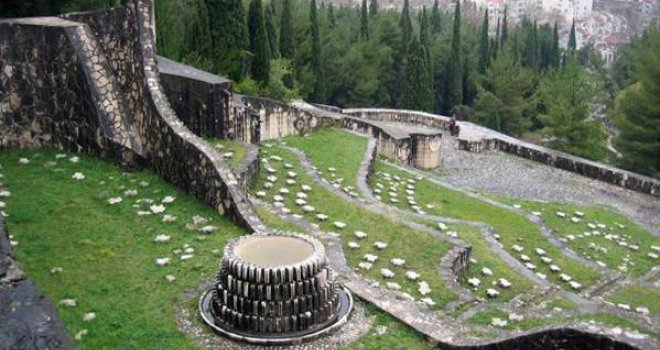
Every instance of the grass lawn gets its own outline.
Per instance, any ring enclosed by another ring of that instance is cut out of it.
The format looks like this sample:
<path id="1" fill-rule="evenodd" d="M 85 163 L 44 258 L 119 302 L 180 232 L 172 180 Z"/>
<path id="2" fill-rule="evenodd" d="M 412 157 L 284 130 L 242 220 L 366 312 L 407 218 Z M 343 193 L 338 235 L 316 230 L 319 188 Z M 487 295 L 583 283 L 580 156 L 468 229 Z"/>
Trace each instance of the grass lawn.
<path id="1" fill-rule="evenodd" d="M 220 154 L 223 154 L 225 159 L 232 169 L 237 169 L 240 165 L 245 156 L 246 150 L 245 144 L 235 141 L 227 139 L 208 139 L 207 141 L 213 145 L 217 149 Z"/>
<path id="2" fill-rule="evenodd" d="M 8 229 L 18 243 L 15 252 L 19 264 L 43 292 L 56 302 L 66 298 L 76 299 L 78 307 L 70 308 L 58 304 L 57 311 L 72 335 L 85 328 L 89 331 L 78 344 L 79 349 L 192 349 L 196 348 L 186 336 L 177 329 L 175 315 L 177 300 L 185 290 L 197 287 L 204 280 L 215 276 L 222 249 L 228 239 L 246 233 L 212 210 L 149 172 L 123 173 L 114 165 L 82 155 L 76 164 L 66 158 L 56 159 L 56 152 L 48 150 L 17 150 L 0 154 L 4 182 L 11 192 L 6 208 Z M 185 228 L 195 214 L 209 219 L 208 225 L 218 226 L 218 230 L 208 235 Z M 176 197 L 172 203 L 166 204 L 164 213 L 139 216 L 136 211 L 149 211 L 149 200 L 159 203 L 167 196 Z M 194 248 L 193 258 L 183 261 L 173 251 Z M 163 244 L 154 243 L 154 238 L 159 234 L 171 235 L 171 242 Z M 170 257 L 172 262 L 166 267 L 156 266 L 155 258 Z M 96 319 L 90 322 L 83 322 L 83 314 L 95 311 Z M 161 222 L 165 213 L 175 216 L 177 221 L 167 223 Z M 112 197 L 121 197 L 123 202 L 113 205 L 106 201 Z M 74 180 L 71 175 L 82 171 L 84 180 Z M 165 276 L 171 274 L 177 278 L 173 283 L 166 281 Z M 18 164 L 21 157 L 29 158 L 29 164 Z M 52 274 L 53 267 L 61 267 L 63 272 Z M 124 192 L 136 190 L 137 194 L 131 197 Z"/>
<path id="3" fill-rule="evenodd" d="M 633 310 L 637 307 L 644 307 L 648 308 L 651 314 L 660 315 L 660 290 L 648 288 L 636 285 L 630 285 L 623 288 L 614 295 L 608 298 L 609 301 L 616 303 L 620 303 L 629 304 Z"/>
<path id="4" fill-rule="evenodd" d="M 561 268 L 562 272 L 566 273 L 585 287 L 595 282 L 600 276 L 599 272 L 564 256 L 559 249 L 550 244 L 535 225 L 519 214 L 505 209 L 496 207 L 458 192 L 443 187 L 424 179 L 416 183 L 414 197 L 419 206 L 425 211 L 430 214 L 486 223 L 495 229 L 496 233 L 500 235 L 500 241 L 509 253 L 522 261 L 522 254 L 527 255 L 529 262 L 535 265 L 537 271 L 546 275 L 549 280 L 566 289 L 573 290 L 568 284 L 561 281 L 558 273 L 551 272 L 547 263 L 542 262 L 540 254 L 535 253 L 536 247 L 546 251 L 546 256 L 552 259 L 552 263 Z M 391 188 L 390 180 L 386 179 L 386 172 L 392 178 L 396 176 L 404 181 L 417 177 L 378 160 L 375 165 L 375 173 L 370 180 L 371 189 L 377 189 L 378 182 L 383 186 L 380 195 L 383 202 L 405 209 L 411 208 L 406 199 L 405 186 L 395 186 L 393 191 L 397 193 L 398 203 L 392 203 L 389 192 Z M 518 252 L 513 249 L 514 244 L 524 247 L 523 251 Z M 433 207 L 427 208 L 430 203 Z"/>
<path id="5" fill-rule="evenodd" d="M 413 230 L 389 218 L 374 214 L 342 199 L 314 182 L 304 171 L 294 154 L 278 146 L 262 149 L 263 158 L 276 156 L 283 160 L 279 161 L 271 159 L 270 166 L 277 171 L 274 175 L 278 178 L 270 191 L 264 187 L 268 175 L 266 170 L 267 166 L 262 166 L 259 182 L 253 189 L 254 194 L 263 190 L 266 195 L 265 200 L 273 201 L 275 195 L 284 196 L 284 205 L 294 213 L 304 216 L 308 221 L 318 223 L 322 230 L 341 233 L 349 266 L 356 268 L 366 254 L 372 254 L 379 257 L 370 270 L 360 270 L 364 275 L 382 283 L 395 282 L 402 286 L 401 290 L 410 294 L 418 300 L 423 296 L 418 292 L 418 282 L 425 281 L 430 285 L 431 293 L 426 296 L 432 298 L 438 308 L 457 297 L 448 290 L 439 276 L 438 263 L 450 248 L 449 244 L 425 233 Z M 302 185 L 308 185 L 313 188 L 307 195 L 306 202 L 315 207 L 316 212 L 306 213 L 295 203 L 296 192 L 300 191 Z M 417 282 L 409 281 L 404 274 L 409 270 L 413 270 L 421 275 Z M 396 274 L 392 279 L 381 278 L 381 268 L 388 268 Z M 295 184 L 289 185 L 284 182 L 289 171 L 296 172 Z M 404 266 L 397 267 L 390 263 L 391 258 L 401 258 L 406 260 Z M 374 247 L 376 241 L 387 243 L 388 247 L 380 251 Z M 354 231 L 362 231 L 368 234 L 367 238 L 359 239 L 354 236 Z M 316 218 L 315 213 L 322 213 L 330 217 L 325 221 L 321 221 Z M 334 221 L 341 221 L 347 225 L 342 230 L 334 226 Z M 359 248 L 349 248 L 348 242 L 359 243 Z M 279 194 L 280 188 L 288 188 L 289 194 Z M 285 168 L 285 164 L 290 165 L 289 169 Z"/>
<path id="6" fill-rule="evenodd" d="M 367 312 L 375 317 L 375 321 L 371 329 L 367 335 L 346 347 L 347 350 L 364 350 L 383 349 L 406 350 L 423 350 L 438 349 L 425 340 L 423 336 L 411 328 L 397 321 L 387 314 L 370 304 L 367 304 Z M 377 332 L 379 329 L 385 332 L 381 336 Z"/>
<path id="7" fill-rule="evenodd" d="M 368 141 L 367 137 L 362 137 L 337 129 L 325 128 L 304 137 L 291 136 L 284 139 L 285 143 L 290 146 L 304 151 L 309 160 L 321 171 L 326 175 L 330 166 L 336 168 L 336 178 L 344 178 L 343 185 L 356 186 L 357 180 L 357 172 L 365 154 Z M 329 180 L 332 178 L 325 177 Z"/>
<path id="8" fill-rule="evenodd" d="M 454 231 L 458 232 L 460 238 L 469 243 L 472 247 L 471 258 L 477 261 L 469 267 L 470 274 L 465 278 L 458 280 L 465 288 L 473 291 L 474 295 L 484 298 L 490 301 L 499 302 L 507 301 L 519 294 L 530 291 L 534 286 L 531 282 L 512 269 L 503 261 L 493 254 L 488 246 L 485 242 L 479 229 L 471 226 L 457 225 L 453 226 L 449 226 L 448 231 Z M 486 298 L 486 288 L 497 289 L 501 294 L 495 299 Z M 511 283 L 511 287 L 505 289 L 497 286 L 497 280 L 501 278 L 507 279 Z M 481 284 L 475 288 L 467 283 L 468 278 L 474 277 L 480 279 Z M 486 276 L 480 273 L 483 268 L 488 268 L 493 272 L 493 276 Z"/>
<path id="9" fill-rule="evenodd" d="M 645 274 L 654 266 L 658 264 L 659 260 L 648 256 L 649 253 L 660 254 L 659 252 L 651 250 L 651 246 L 660 246 L 660 238 L 654 236 L 627 218 L 607 209 L 569 204 L 559 204 L 534 201 L 514 201 L 527 211 L 540 213 L 544 223 L 554 231 L 556 235 L 575 251 L 589 259 L 603 263 L 610 269 L 635 277 Z M 557 212 L 562 212 L 566 214 L 565 218 L 558 217 Z M 577 217 L 576 212 L 583 213 L 584 217 Z M 579 219 L 577 223 L 571 221 L 572 218 Z"/>
<path id="10" fill-rule="evenodd" d="M 469 319 L 470 322 L 483 325 L 490 325 L 493 318 L 499 318 L 507 321 L 507 324 L 500 328 L 514 330 L 527 330 L 535 327 L 547 325 L 564 323 L 578 321 L 588 322 L 593 321 L 611 326 L 622 327 L 637 331 L 648 335 L 657 339 L 660 335 L 644 327 L 638 325 L 632 322 L 614 315 L 600 313 L 592 314 L 588 314 L 570 317 L 565 317 L 531 318 L 527 317 L 519 321 L 513 321 L 509 320 L 509 313 L 501 310 L 487 310 L 476 314 Z"/>

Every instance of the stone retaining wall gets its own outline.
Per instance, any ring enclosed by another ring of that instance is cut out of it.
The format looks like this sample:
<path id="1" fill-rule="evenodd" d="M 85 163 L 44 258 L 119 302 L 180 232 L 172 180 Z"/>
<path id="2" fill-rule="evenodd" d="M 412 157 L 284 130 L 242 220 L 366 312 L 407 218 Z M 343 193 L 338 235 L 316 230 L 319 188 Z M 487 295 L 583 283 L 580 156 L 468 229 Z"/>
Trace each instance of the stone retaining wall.
<path id="1" fill-rule="evenodd" d="M 141 82 L 144 86 L 145 116 L 145 136 L 150 166 L 165 179 L 178 186 L 229 217 L 236 223 L 252 232 L 267 233 L 268 229 L 261 221 L 247 199 L 247 194 L 241 187 L 238 180 L 220 154 L 206 142 L 186 128 L 173 111 L 160 84 L 154 46 L 154 30 L 152 21 L 153 5 L 150 1 L 133 0 L 128 3 L 138 24 L 138 35 L 143 77 Z"/>
<path id="2" fill-rule="evenodd" d="M 225 126 L 229 123 L 231 93 L 232 89 L 230 81 L 220 77 L 168 59 L 159 55 L 157 59 L 161 82 L 169 101 L 179 118 L 189 130 L 201 137 L 216 138 L 230 138 L 231 135 Z"/>
<path id="3" fill-rule="evenodd" d="M 74 151 L 83 151 L 130 167 L 134 166 L 134 153 L 142 153 L 140 138 L 136 138 L 136 130 L 131 120 L 127 119 L 123 101 L 112 82 L 114 78 L 108 63 L 95 40 L 90 38 L 87 27 L 78 23 L 52 17 L 38 18 L 0 20 L 0 68 L 2 75 L 0 82 L 0 147 L 36 147 L 44 145 Z"/>
<path id="4" fill-rule="evenodd" d="M 554 150 L 541 146 L 529 143 L 468 122 L 458 122 L 461 129 L 461 135 L 469 134 L 458 138 L 458 148 L 465 151 L 478 152 L 497 150 L 501 151 L 605 182 L 631 190 L 649 194 L 660 197 L 660 181 L 652 178 Z M 389 109 L 345 109 L 342 113 L 370 120 L 415 124 L 447 130 L 449 121 L 448 117 L 413 111 Z"/>
<path id="5" fill-rule="evenodd" d="M 235 172 L 245 192 L 253 185 L 257 183 L 259 177 L 260 165 L 260 158 L 259 147 L 255 145 L 249 144 L 245 144 L 246 149 L 244 158 L 238 168 Z"/>
<path id="6" fill-rule="evenodd" d="M 258 135 L 253 135 L 248 139 L 240 139 L 240 141 L 255 143 L 260 141 L 280 138 L 291 135 L 303 135 L 308 134 L 323 127 L 335 124 L 334 119 L 321 115 L 311 113 L 307 111 L 285 103 L 266 98 L 262 98 L 249 96 L 242 96 L 243 104 L 254 113 L 258 116 L 258 124 L 252 126 L 258 128 Z M 254 137 L 258 137 L 258 140 L 253 140 Z M 242 124 L 248 124 L 246 121 Z"/>

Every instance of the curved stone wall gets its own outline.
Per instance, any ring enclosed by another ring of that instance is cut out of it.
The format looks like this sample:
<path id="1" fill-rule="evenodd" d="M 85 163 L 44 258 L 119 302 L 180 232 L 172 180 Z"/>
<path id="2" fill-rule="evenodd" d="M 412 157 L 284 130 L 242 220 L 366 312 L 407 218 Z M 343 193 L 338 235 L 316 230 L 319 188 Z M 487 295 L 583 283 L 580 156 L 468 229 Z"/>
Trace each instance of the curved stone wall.
<path id="1" fill-rule="evenodd" d="M 142 76 L 144 109 L 143 136 L 146 141 L 147 158 L 151 167 L 164 178 L 212 206 L 222 214 L 228 215 L 232 220 L 252 232 L 267 233 L 268 229 L 261 221 L 249 202 L 235 175 L 217 152 L 206 142 L 188 130 L 173 111 L 160 84 L 154 46 L 154 31 L 152 21 L 152 2 L 138 0 L 132 0 L 129 4 L 138 25 L 138 38 L 142 68 Z"/>

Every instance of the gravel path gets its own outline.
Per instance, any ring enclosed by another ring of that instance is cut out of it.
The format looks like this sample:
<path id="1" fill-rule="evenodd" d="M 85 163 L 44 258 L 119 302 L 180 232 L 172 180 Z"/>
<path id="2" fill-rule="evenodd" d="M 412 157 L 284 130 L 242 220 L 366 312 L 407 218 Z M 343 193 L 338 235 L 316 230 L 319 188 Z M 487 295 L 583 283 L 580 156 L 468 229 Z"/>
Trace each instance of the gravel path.
<path id="1" fill-rule="evenodd" d="M 441 180 L 457 187 L 520 199 L 528 199 L 562 203 L 571 203 L 585 205 L 600 205 L 609 207 L 629 217 L 654 234 L 660 236 L 660 199 L 644 194 L 628 190 L 566 171 L 501 152 L 474 153 L 456 150 L 455 138 L 443 133 L 442 167 L 434 172 Z"/>

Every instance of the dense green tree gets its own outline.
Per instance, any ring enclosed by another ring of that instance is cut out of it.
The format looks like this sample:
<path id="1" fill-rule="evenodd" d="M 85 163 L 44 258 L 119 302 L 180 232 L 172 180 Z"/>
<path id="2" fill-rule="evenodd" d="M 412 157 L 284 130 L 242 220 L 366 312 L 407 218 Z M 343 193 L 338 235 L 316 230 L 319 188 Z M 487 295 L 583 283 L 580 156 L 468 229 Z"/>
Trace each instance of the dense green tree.
<path id="1" fill-rule="evenodd" d="M 361 12 L 360 21 L 360 35 L 361 39 L 366 40 L 370 39 L 369 38 L 369 32 L 368 15 L 367 0 L 362 0 Z"/>
<path id="2" fill-rule="evenodd" d="M 503 46 L 503 44 L 507 42 L 508 38 L 508 6 L 505 6 L 501 30 L 501 45 L 499 46 Z"/>
<path id="3" fill-rule="evenodd" d="M 559 67 L 560 64 L 561 50 L 559 43 L 559 39 L 558 26 L 557 22 L 554 23 L 553 31 L 552 46 L 551 50 L 550 65 L 552 67 Z"/>
<path id="4" fill-rule="evenodd" d="M 336 19 L 334 13 L 334 7 L 332 3 L 330 3 L 328 7 L 328 20 L 329 26 L 331 29 L 335 29 L 336 27 Z"/>
<path id="5" fill-rule="evenodd" d="M 478 68 L 480 73 L 485 73 L 490 58 L 489 47 L 489 35 L 488 37 L 489 26 L 488 19 L 489 21 L 488 9 L 486 9 L 484 15 L 483 24 L 482 24 L 480 41 L 479 56 L 479 64 Z"/>
<path id="6" fill-rule="evenodd" d="M 154 10 L 157 22 L 156 29 L 156 50 L 159 55 L 165 56 L 174 60 L 181 60 L 182 53 L 184 45 L 182 33 L 186 31 L 185 25 L 176 14 L 181 12 L 179 6 L 175 0 L 164 0 L 156 2 Z M 160 23 L 167 23 L 167 25 L 157 25 Z"/>
<path id="7" fill-rule="evenodd" d="M 185 32 L 185 53 L 183 60 L 187 63 L 206 70 L 212 70 L 211 52 L 211 37 L 210 35 L 208 9 L 204 0 L 194 0 L 190 9 L 191 11 L 190 20 Z"/>
<path id="8" fill-rule="evenodd" d="M 262 0 L 251 0 L 248 15 L 248 29 L 250 41 L 249 47 L 253 57 L 250 72 L 254 80 L 265 85 L 268 81 L 270 73 L 270 62 L 271 56 L 269 47 L 270 47 L 263 14 Z"/>
<path id="9" fill-rule="evenodd" d="M 441 16 L 438 3 L 438 0 L 435 0 L 434 3 L 431 13 L 431 17 L 430 19 L 431 25 L 431 29 L 432 33 L 437 34 L 441 32 L 441 24 L 442 26 Z"/>
<path id="10" fill-rule="evenodd" d="M 491 59 L 497 58 L 496 57 L 499 50 L 500 34 L 500 20 L 498 17 L 495 35 L 495 37 L 491 39 L 491 43 L 489 49 L 491 55 Z"/>
<path id="11" fill-rule="evenodd" d="M 310 22 L 312 46 L 312 57 L 311 62 L 312 72 L 314 76 L 313 88 L 310 97 L 311 102 L 324 103 L 324 77 L 322 63 L 322 55 L 320 39 L 320 35 L 318 19 L 316 3 L 316 0 L 312 0 L 310 6 Z"/>
<path id="12" fill-rule="evenodd" d="M 589 118 L 589 105 L 595 95 L 595 91 L 592 79 L 588 76 L 586 71 L 580 67 L 575 58 L 570 58 L 566 65 L 549 73 L 545 78 L 541 80 L 538 92 L 539 103 L 542 107 L 542 113 L 537 117 L 543 126 L 541 133 L 548 138 L 547 143 L 550 147 L 591 159 L 602 159 L 605 155 L 605 133 L 600 122 Z"/>
<path id="13" fill-rule="evenodd" d="M 369 7 L 369 16 L 374 17 L 377 15 L 378 11 L 378 0 L 370 0 Z"/>
<path id="14" fill-rule="evenodd" d="M 404 56 L 408 51 L 408 47 L 411 41 L 413 32 L 411 19 L 410 10 L 409 0 L 404 0 L 404 3 L 400 17 L 399 25 L 401 30 L 401 50 Z"/>
<path id="15" fill-rule="evenodd" d="M 619 137 L 616 139 L 615 146 L 624 155 L 617 162 L 623 167 L 644 174 L 660 178 L 660 31 L 656 30 L 641 40 L 647 41 L 641 45 L 635 45 L 639 61 L 634 65 L 633 74 L 637 81 L 620 92 L 615 101 L 615 122 L 620 131 Z"/>
<path id="16" fill-rule="evenodd" d="M 573 19 L 569 35 L 569 39 L 567 47 L 568 47 L 569 52 L 573 53 L 576 51 L 577 47 L 576 35 L 575 20 Z"/>
<path id="17" fill-rule="evenodd" d="M 269 51 L 273 60 L 279 57 L 279 48 L 277 34 L 277 30 L 275 29 L 274 12 L 273 6 L 267 6 L 265 10 L 265 24 L 269 46 Z"/>
<path id="18" fill-rule="evenodd" d="M 433 97 L 432 82 L 429 77 L 426 55 L 423 48 L 415 37 L 411 43 L 410 48 L 406 62 L 406 79 L 404 84 L 403 93 L 401 101 L 401 108 L 425 111 L 433 111 Z"/>
<path id="19" fill-rule="evenodd" d="M 291 0 L 283 0 L 282 11 L 281 9 L 280 32 L 279 42 L 280 46 L 280 53 L 281 57 L 290 60 L 294 58 L 294 49 L 295 51 L 294 40 L 292 10 Z"/>
<path id="20" fill-rule="evenodd" d="M 539 59 L 538 36 L 538 30 L 536 20 L 532 23 L 525 21 L 527 23 L 523 25 L 523 29 L 526 33 L 524 48 L 523 46 L 522 59 L 523 65 L 530 68 L 539 66 Z"/>
<path id="21" fill-rule="evenodd" d="M 532 98 L 536 90 L 536 78 L 533 71 L 520 65 L 513 60 L 510 53 L 503 51 L 492 61 L 485 74 L 482 85 L 474 105 L 475 112 L 473 120 L 481 125 L 513 135 L 519 136 L 531 128 L 531 116 L 535 104 Z"/>
<path id="22" fill-rule="evenodd" d="M 247 31 L 245 23 L 245 14 L 243 4 L 241 0 L 206 0 L 209 13 L 209 24 L 212 42 L 212 54 L 214 62 L 215 72 L 225 74 L 232 79 L 238 81 L 241 77 L 243 73 L 245 51 L 248 46 L 248 40 Z"/>
<path id="23" fill-rule="evenodd" d="M 451 49 L 449 61 L 447 66 L 447 70 L 445 75 L 447 79 L 447 86 L 446 90 L 447 96 L 445 100 L 445 111 L 448 111 L 457 105 L 461 105 L 463 98 L 463 60 L 461 52 L 461 18 L 460 1 L 457 1 L 456 4 L 453 23 L 453 31 L 451 43 Z"/>

